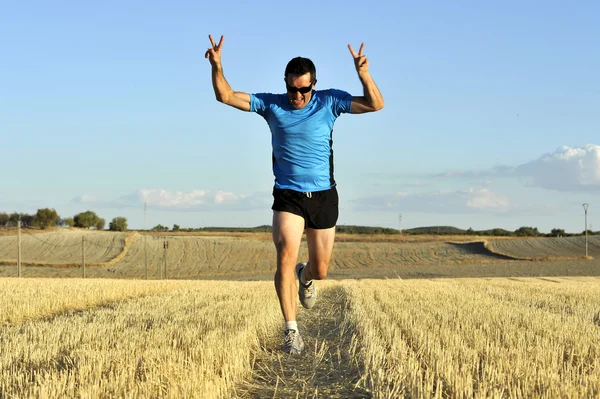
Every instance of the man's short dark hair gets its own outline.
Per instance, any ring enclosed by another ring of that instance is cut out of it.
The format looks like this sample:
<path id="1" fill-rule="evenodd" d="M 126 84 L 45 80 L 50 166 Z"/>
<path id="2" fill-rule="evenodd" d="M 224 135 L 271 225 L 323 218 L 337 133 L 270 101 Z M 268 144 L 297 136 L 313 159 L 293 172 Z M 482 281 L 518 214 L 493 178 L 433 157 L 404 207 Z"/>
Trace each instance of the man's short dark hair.
<path id="1" fill-rule="evenodd" d="M 316 69 L 314 63 L 310 59 L 301 57 L 296 57 L 289 61 L 286 67 L 285 72 L 284 78 L 287 78 L 287 74 L 292 74 L 300 76 L 310 72 L 311 75 L 311 82 L 316 82 Z"/>

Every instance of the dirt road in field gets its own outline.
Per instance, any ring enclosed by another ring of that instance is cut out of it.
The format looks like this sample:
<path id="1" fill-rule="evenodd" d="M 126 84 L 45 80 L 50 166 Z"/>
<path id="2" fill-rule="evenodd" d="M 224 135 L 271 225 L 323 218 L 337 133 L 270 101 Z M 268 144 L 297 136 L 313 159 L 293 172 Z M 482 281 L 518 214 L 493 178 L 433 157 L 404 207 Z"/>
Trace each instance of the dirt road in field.
<path id="1" fill-rule="evenodd" d="M 283 340 L 282 331 L 277 331 L 265 345 L 255 360 L 253 371 L 253 382 L 237 387 L 239 398 L 331 398 L 367 398 L 371 397 L 360 378 L 359 364 L 349 355 L 353 332 L 350 325 L 343 320 L 346 310 L 346 299 L 342 286 L 327 284 L 320 294 L 317 305 L 313 309 L 305 310 L 299 304 L 298 317 L 299 329 L 305 343 L 305 351 L 299 355 L 289 355 L 281 351 Z"/>

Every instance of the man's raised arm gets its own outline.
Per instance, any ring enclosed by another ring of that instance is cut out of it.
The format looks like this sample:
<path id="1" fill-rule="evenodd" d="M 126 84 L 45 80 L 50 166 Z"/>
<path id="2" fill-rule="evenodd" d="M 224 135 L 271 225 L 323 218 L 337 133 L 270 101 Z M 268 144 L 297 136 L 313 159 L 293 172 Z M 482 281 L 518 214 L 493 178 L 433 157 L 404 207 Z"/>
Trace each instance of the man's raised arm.
<path id="1" fill-rule="evenodd" d="M 224 36 L 221 36 L 219 43 L 217 45 L 211 35 L 208 36 L 212 46 L 205 52 L 205 58 L 208 58 L 212 67 L 212 81 L 215 94 L 217 101 L 221 102 L 228 105 L 244 111 L 250 111 L 250 95 L 247 93 L 233 91 L 226 79 L 225 79 L 221 63 L 221 51 L 224 40 Z"/>
<path id="2" fill-rule="evenodd" d="M 357 54 L 349 43 L 348 47 L 354 59 L 356 69 L 363 87 L 363 96 L 358 97 L 356 96 L 352 98 L 351 113 L 357 114 L 381 110 L 384 106 L 384 100 L 378 88 L 372 78 L 368 70 L 368 62 L 367 57 L 363 55 L 364 43 L 362 43 L 358 54 Z"/>

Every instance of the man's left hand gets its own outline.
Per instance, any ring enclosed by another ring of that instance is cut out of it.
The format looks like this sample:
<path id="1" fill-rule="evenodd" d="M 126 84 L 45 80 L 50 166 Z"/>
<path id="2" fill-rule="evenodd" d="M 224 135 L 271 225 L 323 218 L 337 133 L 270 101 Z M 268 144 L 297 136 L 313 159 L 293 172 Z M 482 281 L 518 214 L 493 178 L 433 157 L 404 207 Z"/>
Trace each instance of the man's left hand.
<path id="1" fill-rule="evenodd" d="M 367 57 L 363 54 L 364 47 L 364 43 L 362 43 L 360 48 L 358 54 L 354 51 L 353 47 L 349 44 L 348 47 L 354 59 L 355 66 L 358 73 L 360 75 L 368 72 L 368 61 Z"/>

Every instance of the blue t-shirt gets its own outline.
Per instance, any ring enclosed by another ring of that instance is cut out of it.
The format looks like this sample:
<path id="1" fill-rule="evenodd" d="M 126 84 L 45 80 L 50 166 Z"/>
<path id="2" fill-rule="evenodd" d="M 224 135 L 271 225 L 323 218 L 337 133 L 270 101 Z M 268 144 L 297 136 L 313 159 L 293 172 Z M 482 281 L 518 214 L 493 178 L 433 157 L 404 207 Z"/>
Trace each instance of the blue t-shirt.
<path id="1" fill-rule="evenodd" d="M 290 189 L 302 192 L 310 192 L 327 190 L 335 186 L 333 162 L 332 136 L 334 123 L 337 117 L 343 113 L 349 113 L 351 109 L 352 96 L 344 91 L 333 89 L 327 90 L 314 90 L 308 104 L 303 109 L 295 109 L 289 102 L 287 94 L 271 94 L 267 93 L 251 94 L 250 111 L 255 112 L 263 116 L 269 126 L 272 136 L 273 160 L 273 171 L 275 178 L 275 188 L 284 189 Z"/>

